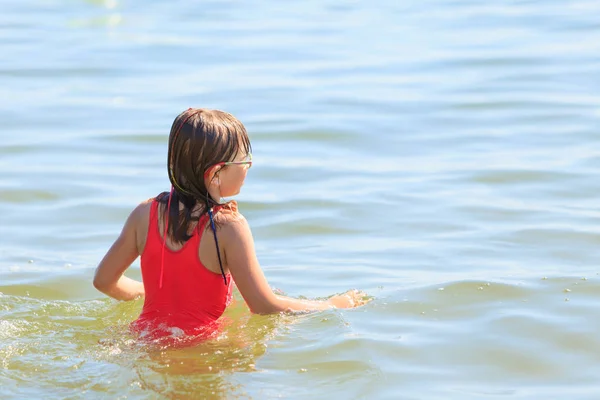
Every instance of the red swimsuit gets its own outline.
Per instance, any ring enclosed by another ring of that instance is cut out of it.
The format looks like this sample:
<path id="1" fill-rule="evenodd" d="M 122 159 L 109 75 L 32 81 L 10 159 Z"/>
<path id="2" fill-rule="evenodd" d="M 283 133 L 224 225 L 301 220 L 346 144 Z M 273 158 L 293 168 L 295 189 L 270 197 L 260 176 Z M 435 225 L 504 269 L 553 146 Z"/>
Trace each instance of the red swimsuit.
<path id="1" fill-rule="evenodd" d="M 140 335 L 141 339 L 157 340 L 190 336 L 205 338 L 214 335 L 218 329 L 218 321 L 232 297 L 231 275 L 226 274 L 228 285 L 225 285 L 221 274 L 210 271 L 200 262 L 198 252 L 201 237 L 208 219 L 206 214 L 202 216 L 192 236 L 180 250 L 174 251 L 165 246 L 164 253 L 164 267 L 162 288 L 159 288 L 161 268 L 161 253 L 163 249 L 163 240 L 159 231 L 157 209 L 159 203 L 155 199 L 151 205 L 147 238 L 141 258 L 141 269 L 145 291 L 145 299 L 142 312 L 138 319 L 131 324 L 132 330 Z"/>

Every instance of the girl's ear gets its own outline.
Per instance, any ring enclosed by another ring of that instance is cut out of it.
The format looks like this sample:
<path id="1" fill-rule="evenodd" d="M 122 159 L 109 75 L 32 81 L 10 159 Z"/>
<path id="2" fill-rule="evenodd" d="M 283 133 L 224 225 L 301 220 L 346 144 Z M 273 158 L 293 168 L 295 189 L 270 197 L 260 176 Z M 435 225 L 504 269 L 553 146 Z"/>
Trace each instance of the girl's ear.
<path id="1" fill-rule="evenodd" d="M 205 184 L 208 188 L 211 184 L 215 184 L 219 185 L 220 181 L 217 175 L 218 172 L 220 171 L 221 167 L 220 165 L 216 165 L 209 168 L 206 173 Z"/>

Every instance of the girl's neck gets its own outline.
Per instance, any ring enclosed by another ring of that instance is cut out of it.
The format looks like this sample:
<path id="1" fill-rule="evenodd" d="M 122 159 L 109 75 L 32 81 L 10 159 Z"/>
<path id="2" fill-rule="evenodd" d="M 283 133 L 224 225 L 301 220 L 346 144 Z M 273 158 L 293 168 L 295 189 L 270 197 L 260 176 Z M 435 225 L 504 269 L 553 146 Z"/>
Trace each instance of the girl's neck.
<path id="1" fill-rule="evenodd" d="M 198 217 L 201 215 L 204 210 L 205 206 L 203 203 L 197 202 L 196 202 L 191 211 L 192 218 L 193 217 Z M 180 201 L 179 202 L 179 210 L 182 211 L 185 209 L 185 205 Z"/>
<path id="2" fill-rule="evenodd" d="M 200 202 L 198 201 L 193 207 L 191 211 L 191 216 L 194 217 L 199 217 L 205 211 L 206 205 L 204 202 Z M 179 205 L 179 210 L 182 211 L 185 209 L 185 206 L 180 200 Z M 211 204 L 212 207 L 215 204 Z"/>
<path id="3" fill-rule="evenodd" d="M 208 191 L 212 199 L 219 203 L 221 202 L 221 196 L 219 187 L 217 187 L 211 186 L 213 187 L 209 187 Z"/>

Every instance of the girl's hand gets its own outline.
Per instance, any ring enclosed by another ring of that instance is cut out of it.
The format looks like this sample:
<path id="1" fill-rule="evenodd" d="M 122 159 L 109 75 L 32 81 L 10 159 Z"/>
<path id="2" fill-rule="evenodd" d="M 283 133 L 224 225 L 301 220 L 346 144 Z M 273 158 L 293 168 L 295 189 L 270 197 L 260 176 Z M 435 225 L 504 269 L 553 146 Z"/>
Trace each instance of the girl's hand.
<path id="1" fill-rule="evenodd" d="M 356 307 L 361 306 L 367 303 L 371 300 L 364 292 L 357 290 L 352 290 L 340 295 L 336 295 L 330 298 L 328 301 L 330 304 L 337 308 L 352 308 Z"/>

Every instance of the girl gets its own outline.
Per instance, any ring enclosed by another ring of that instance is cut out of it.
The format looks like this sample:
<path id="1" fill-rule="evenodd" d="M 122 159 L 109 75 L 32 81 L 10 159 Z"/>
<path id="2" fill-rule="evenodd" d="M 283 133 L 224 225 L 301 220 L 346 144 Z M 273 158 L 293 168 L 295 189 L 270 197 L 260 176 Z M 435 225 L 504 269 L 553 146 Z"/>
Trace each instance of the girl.
<path id="1" fill-rule="evenodd" d="M 96 269 L 93 283 L 98 290 L 118 300 L 130 300 L 145 296 L 142 314 L 132 324 L 133 330 L 152 337 L 177 334 L 184 335 L 197 335 L 217 321 L 231 300 L 233 281 L 253 313 L 266 314 L 288 311 L 307 311 L 328 309 L 333 307 L 348 308 L 364 304 L 364 292 L 352 291 L 321 301 L 301 300 L 274 294 L 267 282 L 256 257 L 252 235 L 246 219 L 238 211 L 236 201 L 221 203 L 222 198 L 238 194 L 252 164 L 251 147 L 245 127 L 232 115 L 221 111 L 202 109 L 188 109 L 176 117 L 171 129 L 168 146 L 168 174 L 172 187 L 170 193 L 165 192 L 152 199 L 143 202 L 131 212 L 118 238 L 108 251 Z M 141 256 L 142 283 L 127 277 L 122 274 L 138 256 Z"/>

